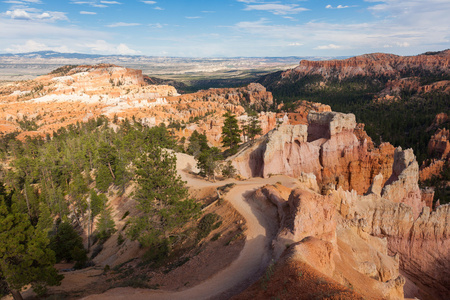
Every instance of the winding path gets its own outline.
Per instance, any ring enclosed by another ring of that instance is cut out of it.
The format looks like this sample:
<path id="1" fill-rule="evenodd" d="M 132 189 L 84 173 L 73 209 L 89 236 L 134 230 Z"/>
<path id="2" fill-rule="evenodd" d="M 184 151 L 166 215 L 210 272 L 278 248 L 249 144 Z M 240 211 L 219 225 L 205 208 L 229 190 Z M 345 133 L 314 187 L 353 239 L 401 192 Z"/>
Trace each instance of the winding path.
<path id="1" fill-rule="evenodd" d="M 252 282 L 262 274 L 271 260 L 272 253 L 270 245 L 272 228 L 270 228 L 270 223 L 260 211 L 253 207 L 251 203 L 245 200 L 245 196 L 263 185 L 281 182 L 290 188 L 296 185 L 295 179 L 285 176 L 278 176 L 265 179 L 261 178 L 255 178 L 244 181 L 237 181 L 231 180 L 213 183 L 191 177 L 186 172 L 182 171 L 196 163 L 188 155 L 177 155 L 178 161 L 177 167 L 183 179 L 191 186 L 197 187 L 220 186 L 232 182 L 237 184 L 225 197 L 246 220 L 247 227 L 245 245 L 237 259 L 224 269 L 198 285 L 182 291 L 173 292 L 171 291 L 123 288 L 112 289 L 103 294 L 91 295 L 83 299 L 125 299 L 129 300 L 150 299 L 166 300 L 181 299 L 226 299 L 249 286 Z"/>

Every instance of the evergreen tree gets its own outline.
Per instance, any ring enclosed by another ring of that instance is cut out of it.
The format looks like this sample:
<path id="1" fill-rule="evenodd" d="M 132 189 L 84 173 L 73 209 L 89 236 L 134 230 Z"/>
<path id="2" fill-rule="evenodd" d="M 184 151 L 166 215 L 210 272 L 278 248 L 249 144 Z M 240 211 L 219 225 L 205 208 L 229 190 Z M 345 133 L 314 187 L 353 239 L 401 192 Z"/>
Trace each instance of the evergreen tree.
<path id="1" fill-rule="evenodd" d="M 235 167 L 233 166 L 231 161 L 227 161 L 225 165 L 222 168 L 222 175 L 226 178 L 233 178 L 236 174 L 237 171 Z"/>
<path id="2" fill-rule="evenodd" d="M 64 276 L 58 274 L 56 270 L 53 266 L 55 262 L 55 253 L 48 247 L 49 243 L 46 233 L 34 228 L 31 223 L 27 214 L 16 211 L 14 207 L 8 208 L 5 203 L 3 197 L 0 197 L 0 241 L 0 276 L 7 284 L 10 291 L 15 299 L 22 299 L 20 292 L 24 286 L 31 284 L 35 292 L 39 295 L 45 294 L 46 286 L 59 285 Z"/>
<path id="3" fill-rule="evenodd" d="M 115 227 L 115 223 L 112 217 L 112 211 L 110 207 L 109 206 L 105 206 L 103 210 L 100 212 L 99 217 L 97 223 L 97 237 L 103 242 L 107 240 L 116 230 Z"/>
<path id="4" fill-rule="evenodd" d="M 112 177 L 108 167 L 102 164 L 98 168 L 96 176 L 96 187 L 99 191 L 103 192 L 107 192 L 110 185 L 114 182 L 114 178 Z"/>
<path id="5" fill-rule="evenodd" d="M 222 128 L 222 142 L 223 146 L 228 148 L 230 149 L 230 153 L 233 154 L 237 152 L 238 146 L 240 142 L 240 136 L 241 130 L 239 129 L 238 120 L 237 120 L 235 115 L 234 115 L 229 111 L 222 116 L 226 119 L 224 121 L 224 125 Z"/>
<path id="6" fill-rule="evenodd" d="M 202 152 L 207 150 L 211 147 L 209 147 L 207 142 L 207 138 L 205 134 L 199 134 L 195 129 L 194 131 L 189 139 L 189 144 L 187 149 L 187 153 L 192 155 L 196 157 Z"/>
<path id="7" fill-rule="evenodd" d="M 137 181 L 139 186 L 135 194 L 135 198 L 138 202 L 138 207 L 143 214 L 137 217 L 133 218 L 127 233 L 132 240 L 138 240 L 145 247 L 149 247 L 148 257 L 151 259 L 159 258 L 163 255 L 167 255 L 170 250 L 169 234 L 174 230 L 184 225 L 190 219 L 199 213 L 199 206 L 194 200 L 190 198 L 185 184 L 177 174 L 176 167 L 176 158 L 173 154 L 154 145 L 149 145 L 147 151 L 135 162 L 136 166 Z"/>
<path id="8" fill-rule="evenodd" d="M 87 260 L 87 258 L 83 245 L 81 237 L 77 233 L 71 224 L 67 222 L 62 222 L 58 221 L 56 225 L 56 233 L 51 237 L 50 244 L 51 249 L 53 250 L 56 256 L 56 261 L 59 262 L 63 260 L 70 262 L 75 260 L 80 267 L 82 262 Z M 80 257 L 79 252 L 81 250 L 85 252 L 84 256 Z"/>
<path id="9" fill-rule="evenodd" d="M 258 116 L 256 112 L 253 112 L 249 114 L 249 121 L 247 127 L 247 133 L 250 140 L 253 141 L 256 135 L 260 135 L 262 133 L 262 129 L 260 125 L 260 120 L 259 122 Z"/>
<path id="10" fill-rule="evenodd" d="M 116 149 L 107 143 L 105 142 L 101 142 L 99 147 L 98 150 L 98 163 L 108 168 L 112 178 L 115 179 L 115 175 L 114 171 L 116 162 Z"/>
<path id="11" fill-rule="evenodd" d="M 198 157 L 198 161 L 197 166 L 200 170 L 200 175 L 205 176 L 207 176 L 209 180 L 212 176 L 214 181 L 215 179 L 215 173 L 217 170 L 219 166 L 219 161 L 223 158 L 220 151 L 217 147 L 213 147 L 209 149 L 200 153 Z"/>

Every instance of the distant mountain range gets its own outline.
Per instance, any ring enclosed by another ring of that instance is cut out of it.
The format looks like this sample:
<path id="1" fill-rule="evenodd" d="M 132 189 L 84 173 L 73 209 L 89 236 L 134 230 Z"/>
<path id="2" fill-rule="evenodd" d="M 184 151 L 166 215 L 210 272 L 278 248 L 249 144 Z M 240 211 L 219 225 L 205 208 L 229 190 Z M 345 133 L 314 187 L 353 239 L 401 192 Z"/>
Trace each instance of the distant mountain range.
<path id="1" fill-rule="evenodd" d="M 57 68 L 66 65 L 93 65 L 107 63 L 136 69 L 140 69 L 146 74 L 154 76 L 163 76 L 168 75 L 183 76 L 205 74 L 209 77 L 212 75 L 219 78 L 236 77 L 246 77 L 247 73 L 261 72 L 266 74 L 272 72 L 291 68 L 298 64 L 300 60 L 304 59 L 313 60 L 323 60 L 332 59 L 333 57 L 236 57 L 233 58 L 227 57 L 196 58 L 194 57 L 165 57 L 137 55 L 109 55 L 74 53 L 63 53 L 52 51 L 37 51 L 39 52 L 19 53 L 12 53 L 0 54 L 0 81 L 23 80 L 31 79 L 39 75 L 46 74 Z"/>
<path id="2" fill-rule="evenodd" d="M 33 58 L 47 58 L 70 59 L 88 59 L 111 58 L 123 58 L 142 59 L 161 58 L 161 56 L 132 55 L 107 55 L 95 54 L 73 53 L 64 53 L 52 51 L 35 51 L 37 52 L 17 53 L 8 53 L 0 54 L 0 57 Z M 326 56 L 290 56 L 286 57 L 220 57 L 208 58 L 174 57 L 170 58 L 175 58 L 188 60 L 209 59 L 219 60 L 242 59 L 265 59 L 277 61 L 293 60 L 298 61 L 303 59 L 314 60 L 341 59 L 349 57 L 347 56 L 334 57 Z"/>

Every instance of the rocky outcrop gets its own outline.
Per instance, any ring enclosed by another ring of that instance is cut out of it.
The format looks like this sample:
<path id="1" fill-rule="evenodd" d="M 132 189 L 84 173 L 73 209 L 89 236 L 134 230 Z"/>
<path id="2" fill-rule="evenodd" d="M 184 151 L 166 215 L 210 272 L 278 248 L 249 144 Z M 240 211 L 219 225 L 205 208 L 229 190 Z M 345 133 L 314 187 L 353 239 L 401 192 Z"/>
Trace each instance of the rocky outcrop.
<path id="1" fill-rule="evenodd" d="M 430 158 L 423 162 L 420 168 L 420 173 L 419 178 L 421 182 L 431 179 L 434 177 L 441 177 L 441 174 L 450 162 L 450 131 L 445 128 L 438 128 L 445 125 L 449 120 L 447 113 L 441 113 L 436 115 L 434 120 L 432 124 L 427 129 L 427 131 L 432 131 L 438 129 L 435 133 L 431 138 L 428 144 L 427 151 Z"/>
<path id="2" fill-rule="evenodd" d="M 389 54 L 377 53 L 358 56 L 343 60 L 313 61 L 302 60 L 297 67 L 282 74 L 282 77 L 286 77 L 312 75 L 320 75 L 326 78 L 337 78 L 342 79 L 350 77 L 361 76 L 375 77 L 380 76 L 394 77 L 406 74 L 413 74 L 418 70 L 440 73 L 445 72 L 449 73 L 450 57 L 450 51 L 446 50 L 434 55 L 400 56 Z"/>
<path id="3" fill-rule="evenodd" d="M 414 215 L 414 208 L 404 203 L 393 202 L 383 197 L 373 194 L 362 196 L 341 189 L 335 192 L 338 200 L 337 205 L 341 215 L 351 222 L 357 222 L 362 230 L 375 237 L 386 238 L 388 250 L 391 255 L 399 254 L 400 268 L 425 294 L 429 294 L 439 299 L 444 299 L 449 292 L 449 268 L 450 218 L 450 205 L 439 206 L 432 212 L 429 207 L 423 207 L 417 219 Z M 418 295 L 408 295 L 409 298 Z"/>
<path id="4" fill-rule="evenodd" d="M 432 123 L 426 130 L 427 132 L 430 131 L 435 130 L 440 127 L 443 123 L 444 124 L 449 121 L 449 118 L 447 114 L 445 113 L 440 113 L 436 115 Z"/>
<path id="5" fill-rule="evenodd" d="M 294 188 L 288 197 L 286 188 L 279 185 L 264 187 L 254 193 L 253 199 L 260 202 L 261 209 L 277 213 L 280 229 L 273 241 L 274 255 L 276 259 L 281 255 L 281 259 L 277 262 L 277 266 L 285 264 L 284 258 L 289 253 L 292 262 L 304 263 L 327 278 L 334 280 L 343 286 L 347 286 L 364 297 L 370 299 L 403 299 L 403 286 L 405 282 L 404 278 L 399 275 L 399 256 L 389 256 L 387 241 L 369 234 L 368 225 L 362 220 L 355 219 L 351 216 L 354 211 L 353 205 L 358 202 L 358 194 L 347 193 L 340 189 L 340 193 L 332 192 L 327 195 L 321 195 L 308 188 L 313 177 L 309 176 L 303 176 L 309 178 L 301 182 L 298 188 Z M 346 200 L 347 209 L 343 209 L 342 194 Z M 286 293 L 288 298 L 293 296 L 289 288 Z M 276 210 L 269 209 L 271 203 Z M 303 277 L 296 280 L 304 281 Z"/>
<path id="6" fill-rule="evenodd" d="M 295 177 L 299 177 L 303 173 L 310 173 L 315 176 L 320 186 L 331 184 L 348 189 L 354 189 L 361 194 L 366 193 L 372 183 L 374 177 L 380 173 L 383 175 L 383 184 L 391 177 L 393 160 L 394 147 L 388 144 L 383 144 L 375 150 L 372 142 L 356 123 L 354 115 L 331 112 L 316 113 L 311 111 L 308 117 L 309 125 L 281 125 L 278 129 L 271 132 L 263 139 L 248 149 L 244 149 L 232 158 L 233 164 L 242 175 L 246 177 L 250 175 L 268 177 L 275 174 L 282 174 Z M 251 173 L 248 166 L 253 166 Z"/>
<path id="7" fill-rule="evenodd" d="M 223 114 L 228 110 L 239 116 L 243 125 L 248 119 L 243 106 L 252 107 L 259 110 L 273 106 L 273 96 L 261 84 L 253 83 L 245 87 L 224 89 L 211 89 L 185 95 L 179 95 L 174 87 L 166 85 L 154 85 L 144 78 L 141 70 L 135 70 L 112 65 L 103 64 L 92 66 L 67 66 L 56 70 L 50 74 L 25 82 L 11 84 L 0 88 L 0 123 L 6 132 L 22 131 L 18 123 L 19 116 L 25 116 L 36 122 L 39 128 L 35 132 L 24 131 L 20 136 L 21 140 L 28 136 L 46 136 L 61 127 L 86 121 L 90 118 L 95 118 L 101 115 L 120 120 L 126 118 L 139 120 L 145 125 L 154 126 L 164 123 L 168 126 L 172 123 L 178 136 L 187 138 L 196 130 L 207 135 L 209 143 L 214 146 L 221 146 L 221 129 L 223 125 Z M 273 129 L 278 122 L 278 116 L 274 113 L 261 113 L 259 117 L 264 134 Z"/>
<path id="8" fill-rule="evenodd" d="M 286 116 L 288 119 L 290 124 L 294 125 L 301 124 L 308 125 L 308 116 L 309 112 L 313 111 L 318 112 L 331 112 L 331 108 L 329 105 L 325 105 L 320 103 L 311 102 L 303 100 L 300 100 L 293 103 L 293 105 L 295 108 L 294 112 L 288 112 L 281 114 L 279 114 L 279 118 Z M 284 108 L 284 104 L 278 105 L 278 109 L 281 110 Z"/>
<path id="9" fill-rule="evenodd" d="M 361 195 L 341 189 L 333 190 L 327 195 L 319 195 L 300 184 L 301 188 L 294 189 L 287 200 L 286 191 L 282 192 L 276 187 L 264 187 L 258 199 L 276 206 L 280 229 L 273 243 L 275 258 L 291 243 L 296 250 L 296 259 L 305 263 L 321 273 L 330 277 L 345 285 L 350 285 L 359 293 L 368 298 L 403 299 L 403 287 L 405 280 L 399 273 L 400 268 L 420 289 L 420 294 L 408 294 L 407 297 L 425 296 L 443 300 L 448 295 L 450 262 L 448 258 L 450 249 L 450 205 L 439 206 L 435 212 L 424 206 L 418 218 L 414 216 L 413 208 L 407 204 L 395 202 L 375 194 Z"/>
<path id="10" fill-rule="evenodd" d="M 421 191 L 418 185 L 419 175 L 419 167 L 412 149 L 403 150 L 399 147 L 395 151 L 394 157 L 393 172 L 382 191 L 382 196 L 387 199 L 393 202 L 405 203 L 412 208 L 414 217 L 416 218 L 422 210 L 422 208 L 427 205 L 422 200 Z"/>
<path id="11" fill-rule="evenodd" d="M 333 136 L 346 131 L 352 132 L 356 126 L 356 120 L 354 114 L 347 114 L 332 112 L 327 112 L 319 113 L 312 111 L 308 115 L 308 141 L 313 141 L 322 138 L 329 139 Z"/>
<path id="12" fill-rule="evenodd" d="M 419 178 L 420 182 L 423 182 L 432 178 L 435 176 L 440 176 L 440 175 L 443 170 L 445 166 L 445 161 L 443 160 L 433 159 L 428 162 L 428 165 L 424 162 L 420 169 Z"/>
<path id="13" fill-rule="evenodd" d="M 446 129 L 438 129 L 438 130 L 432 137 L 429 142 L 428 147 L 428 154 L 433 157 L 440 159 L 447 160 L 445 159 L 450 159 L 450 131 Z"/>
<path id="14" fill-rule="evenodd" d="M 419 77 L 405 77 L 407 78 L 395 79 L 389 80 L 386 84 L 383 90 L 378 93 L 376 101 L 381 102 L 388 102 L 397 101 L 402 99 L 402 92 L 406 91 L 410 94 L 425 94 L 431 92 L 438 92 L 448 94 L 450 93 L 450 81 L 446 80 L 434 82 L 433 84 L 422 85 L 421 81 Z"/>
<path id="15" fill-rule="evenodd" d="M 258 163 L 265 166 L 262 170 L 262 176 L 267 177 L 273 174 L 284 174 L 296 177 L 300 175 L 302 170 L 307 173 L 311 172 L 321 167 L 318 158 L 318 154 L 319 148 L 306 144 L 308 134 L 306 125 L 282 125 L 276 130 L 270 132 L 267 137 L 267 141 L 263 158 L 264 159 Z"/>
<path id="16" fill-rule="evenodd" d="M 264 276 L 242 293 L 230 299 L 233 300 L 274 299 L 288 299 L 307 300 L 312 299 L 357 300 L 368 299 L 360 294 L 351 286 L 345 286 L 330 277 L 319 271 L 314 267 L 321 266 L 326 266 L 325 258 L 328 253 L 327 243 L 313 238 L 307 238 L 304 242 L 297 245 L 291 245 L 277 262 L 269 267 Z M 307 262 L 302 258 L 306 254 L 312 258 Z M 307 254 L 305 251 L 311 251 Z"/>
<path id="17" fill-rule="evenodd" d="M 305 238 L 311 236 L 327 242 L 331 243 L 331 249 L 336 247 L 336 219 L 334 203 L 333 199 L 329 196 L 323 196 L 304 189 L 294 189 L 291 193 L 287 202 L 287 207 L 281 211 L 287 215 L 279 217 L 282 221 L 277 238 L 274 242 L 275 257 L 280 255 L 286 246 L 303 240 Z"/>
<path id="18" fill-rule="evenodd" d="M 182 95 L 167 99 L 171 102 L 187 102 L 187 103 L 200 101 L 205 102 L 217 102 L 225 104 L 253 106 L 256 110 L 260 110 L 266 107 L 273 105 L 273 97 L 271 92 L 266 91 L 266 88 L 257 83 L 252 83 L 247 86 L 239 88 L 232 88 L 214 89 L 202 90 L 195 93 Z"/>
<path id="19" fill-rule="evenodd" d="M 241 172 L 247 164 L 253 166 L 254 173 L 247 170 L 245 174 L 268 176 L 282 174 L 297 177 L 301 188 L 293 190 L 289 197 L 272 187 L 262 188 L 259 201 L 264 200 L 276 207 L 280 228 L 273 244 L 275 257 L 279 256 L 289 244 L 297 244 L 298 259 L 343 284 L 351 282 L 358 292 L 368 297 L 391 299 L 402 299 L 405 280 L 399 273 L 399 268 L 420 288 L 422 295 L 430 295 L 441 299 L 448 292 L 449 246 L 450 239 L 449 206 L 440 206 L 432 213 L 433 190 L 421 190 L 418 185 L 419 168 L 412 149 L 395 148 L 388 143 L 369 150 L 363 129 L 355 134 L 357 125 L 353 116 L 327 112 L 321 113 L 310 112 L 307 125 L 283 125 L 268 134 L 250 149 L 245 149 L 232 158 L 235 167 Z M 313 257 L 317 263 L 309 263 L 307 257 Z"/>

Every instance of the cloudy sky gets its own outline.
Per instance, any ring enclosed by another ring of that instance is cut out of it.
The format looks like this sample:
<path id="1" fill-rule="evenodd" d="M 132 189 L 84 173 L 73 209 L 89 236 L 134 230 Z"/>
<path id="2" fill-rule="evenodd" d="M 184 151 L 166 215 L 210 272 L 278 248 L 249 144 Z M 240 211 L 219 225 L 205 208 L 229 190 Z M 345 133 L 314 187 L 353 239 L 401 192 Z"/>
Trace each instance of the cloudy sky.
<path id="1" fill-rule="evenodd" d="M 0 53 L 12 53 L 48 50 L 97 54 L 111 54 L 202 57 L 245 56 L 325 56 L 356 55 L 374 52 L 384 52 L 402 55 L 411 55 L 450 48 L 450 0 L 284 0 L 280 1 L 260 0 L 158 0 L 152 1 L 130 0 L 105 1 L 97 0 L 0 0 Z"/>

